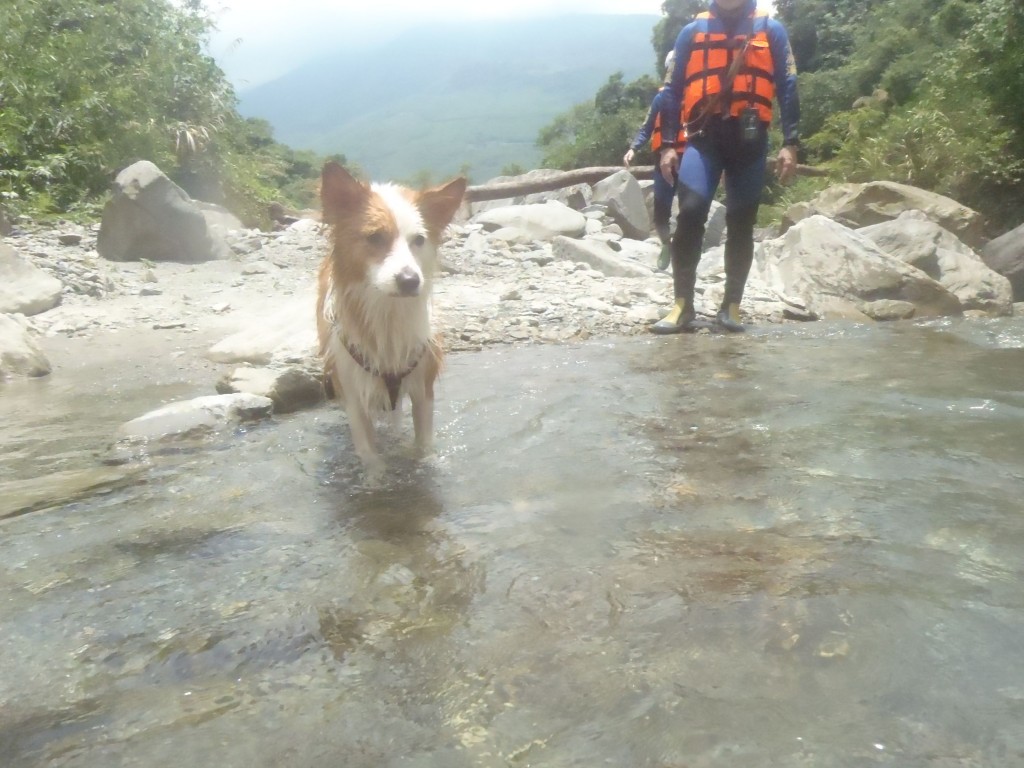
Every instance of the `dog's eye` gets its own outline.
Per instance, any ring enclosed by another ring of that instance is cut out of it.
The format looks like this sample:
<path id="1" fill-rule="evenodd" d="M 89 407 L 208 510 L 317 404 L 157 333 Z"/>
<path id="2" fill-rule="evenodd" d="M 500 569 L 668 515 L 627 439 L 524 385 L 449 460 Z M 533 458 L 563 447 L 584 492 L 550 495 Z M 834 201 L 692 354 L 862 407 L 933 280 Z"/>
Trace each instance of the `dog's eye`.
<path id="1" fill-rule="evenodd" d="M 426 241 L 426 237 L 422 234 L 417 234 L 411 238 L 410 243 L 413 247 L 420 247 L 424 245 Z"/>
<path id="2" fill-rule="evenodd" d="M 387 233 L 382 230 L 378 230 L 367 235 L 366 238 L 369 244 L 375 247 L 385 247 L 387 244 Z"/>

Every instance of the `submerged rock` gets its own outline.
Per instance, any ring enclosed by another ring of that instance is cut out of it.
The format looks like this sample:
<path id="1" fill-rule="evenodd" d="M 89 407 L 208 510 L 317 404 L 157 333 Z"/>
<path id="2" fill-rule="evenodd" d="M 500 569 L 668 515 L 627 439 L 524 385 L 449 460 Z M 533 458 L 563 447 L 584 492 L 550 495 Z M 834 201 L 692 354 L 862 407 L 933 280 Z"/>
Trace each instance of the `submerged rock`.
<path id="1" fill-rule="evenodd" d="M 192 435 L 214 431 L 243 422 L 260 420 L 269 416 L 273 410 L 273 402 L 270 398 L 244 393 L 205 396 L 170 404 L 132 420 L 123 425 L 119 431 L 121 437 L 133 439 L 161 439 Z"/>

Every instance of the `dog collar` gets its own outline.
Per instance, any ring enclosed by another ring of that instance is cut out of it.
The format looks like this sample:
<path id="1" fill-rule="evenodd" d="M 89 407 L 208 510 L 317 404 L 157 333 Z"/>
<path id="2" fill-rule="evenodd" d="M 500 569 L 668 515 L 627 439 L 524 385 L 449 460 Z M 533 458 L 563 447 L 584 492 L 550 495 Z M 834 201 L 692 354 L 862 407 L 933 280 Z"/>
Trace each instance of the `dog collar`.
<path id="1" fill-rule="evenodd" d="M 354 344 L 347 343 L 346 348 L 353 360 L 368 373 L 381 378 L 384 383 L 388 393 L 392 410 L 396 410 L 399 394 L 401 381 L 416 368 L 426 349 L 425 345 L 421 345 L 410 365 L 402 371 L 396 372 L 382 372 L 369 364 Z"/>

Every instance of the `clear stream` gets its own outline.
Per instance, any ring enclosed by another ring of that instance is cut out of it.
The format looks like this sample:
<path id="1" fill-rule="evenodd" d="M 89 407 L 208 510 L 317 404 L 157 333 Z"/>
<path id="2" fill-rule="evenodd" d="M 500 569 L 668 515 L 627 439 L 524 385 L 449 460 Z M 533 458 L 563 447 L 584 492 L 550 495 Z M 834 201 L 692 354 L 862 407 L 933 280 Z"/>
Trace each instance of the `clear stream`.
<path id="1" fill-rule="evenodd" d="M 99 355 L 42 381 L 0 384 L 0 498 L 44 492 L 32 511 L 0 519 L 0 764 L 6 768 L 143 766 L 442 768 L 523 766 L 657 768 L 804 766 L 992 767 L 1024 764 L 1024 319 L 863 326 L 820 324 L 757 328 L 745 336 L 636 337 L 572 345 L 501 349 L 451 357 L 439 390 L 437 459 L 425 465 L 407 459 L 402 435 L 388 447 L 393 471 L 383 488 L 362 487 L 341 411 L 330 405 L 224 433 L 118 468 L 99 461 L 118 424 L 170 400 L 210 393 L 211 372 L 180 372 L 173 354 L 125 370 Z M 122 475 L 96 492 L 60 495 L 84 475 Z"/>

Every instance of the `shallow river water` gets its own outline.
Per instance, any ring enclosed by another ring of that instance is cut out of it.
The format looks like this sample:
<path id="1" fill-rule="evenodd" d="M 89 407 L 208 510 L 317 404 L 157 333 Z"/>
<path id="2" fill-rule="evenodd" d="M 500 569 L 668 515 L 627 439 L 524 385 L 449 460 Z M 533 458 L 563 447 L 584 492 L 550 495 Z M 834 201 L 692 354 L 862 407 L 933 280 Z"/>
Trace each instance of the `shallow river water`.
<path id="1" fill-rule="evenodd" d="M 425 465 L 407 459 L 400 439 L 388 447 L 393 471 L 382 488 L 363 487 L 341 413 L 331 405 L 228 432 L 132 466 L 108 467 L 97 461 L 118 424 L 170 399 L 209 394 L 209 377 L 171 376 L 173 357 L 104 380 L 101 360 L 49 381 L 0 386 L 0 496 L 95 472 L 99 488 L 0 519 L 0 766 L 132 766 L 443 768 L 518 766 L 669 768 L 796 766 L 1020 766 L 1024 755 L 1024 320 L 861 326 L 822 324 L 760 328 L 745 336 L 650 337 L 453 355 L 438 390 L 437 457 Z"/>

